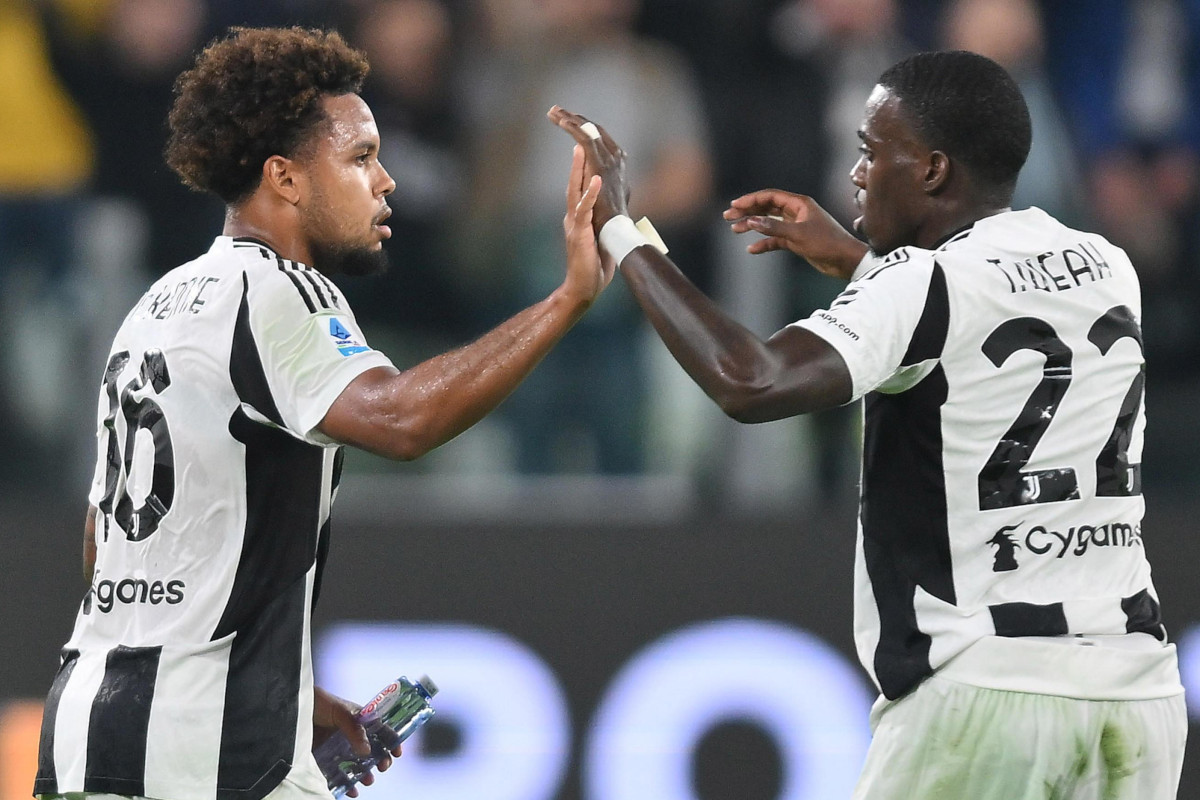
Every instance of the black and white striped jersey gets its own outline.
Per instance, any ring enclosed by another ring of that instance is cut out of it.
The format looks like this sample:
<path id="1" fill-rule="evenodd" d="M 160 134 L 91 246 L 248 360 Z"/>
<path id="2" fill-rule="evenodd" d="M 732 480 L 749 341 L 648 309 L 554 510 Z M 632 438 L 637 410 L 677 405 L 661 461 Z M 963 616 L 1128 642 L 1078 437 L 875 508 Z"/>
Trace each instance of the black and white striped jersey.
<path id="1" fill-rule="evenodd" d="M 1100 236 L 1067 228 L 1037 208 L 984 218 L 932 250 L 901 247 L 852 282 L 831 306 L 796 324 L 820 335 L 841 353 L 852 375 L 855 398 L 865 396 L 864 454 L 856 574 L 856 642 L 860 658 L 886 698 L 896 699 L 973 642 L 984 636 L 1018 637 L 1145 632 L 1166 641 L 1142 540 L 1141 457 L 1144 427 L 1140 289 L 1127 255 Z"/>
<path id="2" fill-rule="evenodd" d="M 283 259 L 257 241 L 219 237 L 207 254 L 161 277 L 130 311 L 117 333 L 99 386 L 97 467 L 89 498 L 97 510 L 97 567 L 46 703 L 35 793 L 97 792 L 180 800 L 257 800 L 271 791 L 311 749 L 312 689 L 310 614 L 329 537 L 329 512 L 340 469 L 340 450 L 315 429 L 331 405 L 356 375 L 391 361 L 368 347 L 340 291 L 316 269 Z"/>

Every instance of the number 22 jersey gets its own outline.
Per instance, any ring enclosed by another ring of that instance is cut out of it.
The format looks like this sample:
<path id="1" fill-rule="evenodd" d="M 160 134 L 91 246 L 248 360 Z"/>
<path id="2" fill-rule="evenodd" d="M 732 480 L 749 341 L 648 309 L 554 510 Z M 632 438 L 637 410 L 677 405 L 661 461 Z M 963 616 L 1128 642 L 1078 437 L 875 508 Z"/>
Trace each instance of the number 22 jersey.
<path id="1" fill-rule="evenodd" d="M 259 241 L 219 237 L 208 253 L 160 278 L 127 315 L 112 345 L 99 390 L 97 467 L 89 498 L 96 509 L 97 567 L 46 703 L 35 793 L 97 792 L 184 800 L 259 799 L 274 789 L 300 759 L 311 760 L 312 702 L 310 614 L 329 537 L 329 512 L 340 469 L 339 449 L 315 429 L 336 398 L 363 370 L 391 364 L 387 357 L 369 348 L 339 290 L 315 269 L 281 258 Z"/>
<path id="2" fill-rule="evenodd" d="M 983 218 L 932 250 L 901 247 L 862 272 L 827 309 L 797 323 L 837 348 L 852 375 L 854 398 L 865 397 L 863 468 L 856 571 L 855 630 L 859 657 L 886 698 L 895 700 L 982 637 L 1049 637 L 1145 633 L 1166 642 L 1142 540 L 1141 456 L 1144 427 L 1140 289 L 1128 256 L 1100 236 L 1069 229 L 1036 207 Z"/>

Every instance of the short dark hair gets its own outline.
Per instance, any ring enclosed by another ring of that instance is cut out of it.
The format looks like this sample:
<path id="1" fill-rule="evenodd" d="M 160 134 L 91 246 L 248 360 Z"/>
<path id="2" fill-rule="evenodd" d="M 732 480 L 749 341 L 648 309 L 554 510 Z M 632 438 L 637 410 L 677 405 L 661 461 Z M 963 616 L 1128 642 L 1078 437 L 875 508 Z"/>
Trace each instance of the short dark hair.
<path id="1" fill-rule="evenodd" d="M 1003 193 L 1007 203 L 1028 155 L 1032 138 L 1031 122 L 1027 105 L 1016 83 L 1004 68 L 987 57 L 965 51 L 918 52 L 885 70 L 878 83 L 899 98 L 901 107 L 926 145 L 964 163 L 973 173 L 985 182 L 981 188 Z"/>
<path id="2" fill-rule="evenodd" d="M 349 46 L 337 32 L 299 28 L 234 28 L 211 43 L 199 54 L 193 67 L 180 75 L 175 84 L 175 100 L 168 117 L 169 137 L 165 152 L 166 161 L 189 187 L 214 193 L 227 203 L 235 203 L 252 193 L 261 180 L 262 165 L 271 155 L 294 156 L 325 116 L 320 103 L 323 96 L 358 93 L 369 70 L 365 55 Z"/>

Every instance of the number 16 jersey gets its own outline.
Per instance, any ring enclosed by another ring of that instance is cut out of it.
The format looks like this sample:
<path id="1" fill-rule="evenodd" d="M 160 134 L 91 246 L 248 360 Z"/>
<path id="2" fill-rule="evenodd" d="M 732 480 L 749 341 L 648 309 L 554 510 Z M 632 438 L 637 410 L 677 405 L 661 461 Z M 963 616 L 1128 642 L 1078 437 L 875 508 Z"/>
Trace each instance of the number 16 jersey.
<path id="1" fill-rule="evenodd" d="M 329 513 L 340 464 L 338 448 L 316 430 L 332 403 L 356 375 L 391 362 L 367 346 L 339 290 L 315 269 L 282 258 L 257 241 L 219 237 L 208 253 L 160 278 L 125 317 L 112 346 L 99 390 L 97 467 L 89 498 L 96 509 L 97 560 L 93 582 L 81 606 L 45 711 L 35 793 L 97 792 L 182 800 L 259 800 L 287 777 L 299 759 L 311 760 L 312 694 L 310 615 L 329 534 Z"/>
<path id="2" fill-rule="evenodd" d="M 852 376 L 854 398 L 865 396 L 864 452 L 856 575 L 855 638 L 860 658 L 886 698 L 895 700 L 979 638 L 1147 633 L 1166 641 L 1142 539 L 1141 455 L 1144 426 L 1140 290 L 1136 274 L 1125 253 L 1099 236 L 1070 229 L 1036 208 L 983 218 L 932 250 L 900 247 L 855 279 L 830 307 L 796 324 L 821 336 L 840 352 Z"/>

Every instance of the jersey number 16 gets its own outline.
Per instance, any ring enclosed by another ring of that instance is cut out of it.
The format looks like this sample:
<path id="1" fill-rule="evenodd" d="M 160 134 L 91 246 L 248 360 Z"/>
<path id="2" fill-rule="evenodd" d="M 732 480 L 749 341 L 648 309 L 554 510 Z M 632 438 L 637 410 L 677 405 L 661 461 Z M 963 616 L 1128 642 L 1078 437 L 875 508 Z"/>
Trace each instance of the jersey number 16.
<path id="1" fill-rule="evenodd" d="M 130 361 L 129 351 L 112 354 L 105 371 L 104 383 L 110 407 L 104 421 L 107 443 L 105 492 L 98 506 L 105 519 L 113 519 L 130 541 L 141 541 L 155 532 L 174 499 L 175 477 L 173 450 L 167 422 L 161 408 L 153 398 L 170 386 L 171 381 L 165 358 L 159 349 L 145 351 L 139 375 L 118 391 L 117 381 Z M 135 509 L 129 487 L 139 431 L 148 432 L 153 444 L 153 466 L 149 490 L 140 506 Z M 123 443 L 118 440 L 116 421 L 118 412 L 123 416 L 126 429 Z M 108 532 L 106 523 L 104 531 L 105 539 Z"/>

